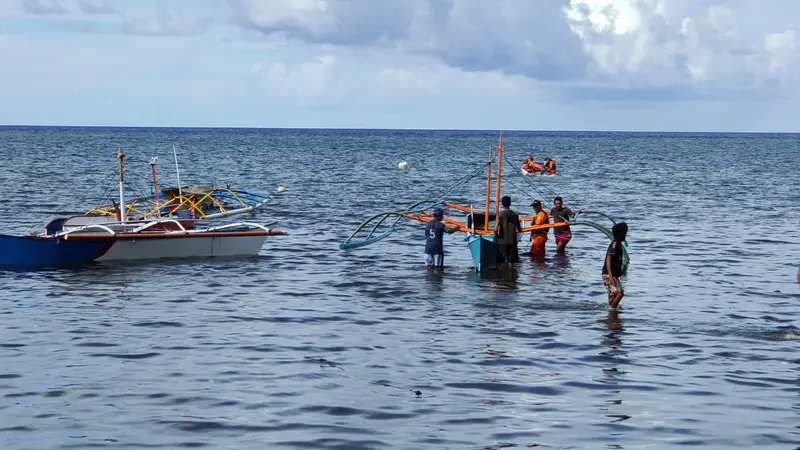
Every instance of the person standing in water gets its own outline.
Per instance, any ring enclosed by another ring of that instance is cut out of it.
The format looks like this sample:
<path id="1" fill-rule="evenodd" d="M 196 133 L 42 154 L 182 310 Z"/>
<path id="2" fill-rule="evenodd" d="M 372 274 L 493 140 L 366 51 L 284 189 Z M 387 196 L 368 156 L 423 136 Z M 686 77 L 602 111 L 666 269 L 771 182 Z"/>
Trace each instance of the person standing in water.
<path id="1" fill-rule="evenodd" d="M 622 274 L 623 258 L 624 251 L 623 244 L 626 239 L 628 227 L 625 222 L 616 223 L 612 228 L 613 241 L 609 244 L 605 257 L 602 272 L 602 279 L 608 295 L 608 311 L 616 311 L 620 302 L 624 296 L 624 288 L 620 280 Z"/>
<path id="2" fill-rule="evenodd" d="M 581 211 L 579 210 L 573 211 L 563 206 L 563 200 L 560 196 L 554 197 L 554 206 L 550 212 L 554 223 L 569 222 L 567 221 Z M 572 236 L 570 227 L 567 224 L 566 226 L 556 227 L 553 228 L 556 245 L 556 253 L 565 253 L 565 249 Z"/>
<path id="3" fill-rule="evenodd" d="M 543 228 L 545 229 L 532 230 L 531 235 L 532 242 L 531 249 L 531 256 L 538 257 L 545 256 L 546 250 L 545 246 L 548 236 L 548 228 Z M 534 215 L 533 226 L 549 224 L 549 218 L 542 208 L 541 202 L 538 200 L 534 200 L 531 206 L 533 206 Z"/>
<path id="4" fill-rule="evenodd" d="M 450 235 L 458 230 L 447 227 L 442 221 L 443 217 L 443 210 L 437 206 L 433 211 L 433 219 L 427 223 L 425 227 L 426 235 L 425 258 L 427 269 L 443 269 L 444 252 L 443 247 L 443 235 L 446 230 Z"/>
<path id="5" fill-rule="evenodd" d="M 519 215 L 510 208 L 511 200 L 510 196 L 505 196 L 500 200 L 503 208 L 496 219 L 495 229 L 494 229 L 499 247 L 500 255 L 502 258 L 502 266 L 513 268 L 518 259 L 518 235 L 521 231 L 521 225 Z"/>

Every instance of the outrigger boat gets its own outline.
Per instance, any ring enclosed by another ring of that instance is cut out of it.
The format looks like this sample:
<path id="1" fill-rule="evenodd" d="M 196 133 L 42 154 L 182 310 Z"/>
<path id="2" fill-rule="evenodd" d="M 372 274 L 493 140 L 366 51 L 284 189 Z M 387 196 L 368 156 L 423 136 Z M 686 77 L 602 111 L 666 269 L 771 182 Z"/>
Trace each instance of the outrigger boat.
<path id="1" fill-rule="evenodd" d="M 83 215 L 93 217 L 117 217 L 121 214 L 143 220 L 168 217 L 210 220 L 254 211 L 272 201 L 274 197 L 264 194 L 251 192 L 240 189 L 231 189 L 230 184 L 224 187 L 212 185 L 181 186 L 177 155 L 175 153 L 176 174 L 178 183 L 177 187 L 169 187 L 159 191 L 156 171 L 157 157 L 152 158 L 149 163 L 151 170 L 153 187 L 151 195 L 135 198 L 126 203 L 124 208 L 120 208 L 115 202 L 87 210 Z"/>
<path id="2" fill-rule="evenodd" d="M 363 221 L 338 248 L 345 250 L 358 248 L 380 241 L 393 233 L 400 219 L 409 219 L 425 223 L 433 219 L 432 210 L 436 207 L 456 212 L 449 217 L 446 213 L 443 222 L 449 227 L 466 234 L 465 239 L 471 254 L 472 262 L 476 272 L 486 272 L 498 269 L 499 255 L 499 246 L 495 237 L 495 223 L 500 211 L 502 169 L 503 161 L 503 136 L 501 131 L 495 156 L 490 152 L 488 160 L 476 170 L 447 188 L 445 192 L 450 192 L 469 181 L 486 168 L 485 210 L 481 211 L 447 200 L 444 196 L 434 199 L 418 201 L 405 208 L 376 214 Z M 601 231 L 610 239 L 614 239 L 610 229 L 595 222 L 583 220 L 579 221 L 577 215 L 571 221 L 565 222 L 523 226 L 518 238 L 530 231 L 568 226 L 587 226 Z M 589 211 L 578 213 L 584 215 L 599 215 L 609 219 L 613 225 L 617 221 L 604 213 Z M 520 216 L 521 223 L 533 223 L 534 216 Z M 495 195 L 493 212 L 491 200 L 493 177 L 495 180 Z M 627 267 L 629 263 L 627 250 L 624 250 L 623 266 Z M 497 168 L 494 177 L 492 165 L 496 162 Z"/>
<path id="3" fill-rule="evenodd" d="M 268 236 L 283 235 L 285 231 L 272 229 L 260 224 L 244 222 L 231 223 L 196 229 L 194 220 L 189 220 L 192 226 L 186 227 L 187 221 L 170 218 L 162 218 L 140 221 L 131 221 L 121 213 L 118 220 L 101 217 L 86 218 L 81 216 L 58 218 L 50 221 L 43 232 L 22 236 L 0 235 L 0 266 L 50 266 L 82 264 L 97 261 L 139 260 L 233 256 L 254 256 L 259 253 Z M 120 204 L 124 205 L 123 149 L 118 149 L 119 168 Z M 89 223 L 82 223 L 73 219 L 94 219 Z"/>

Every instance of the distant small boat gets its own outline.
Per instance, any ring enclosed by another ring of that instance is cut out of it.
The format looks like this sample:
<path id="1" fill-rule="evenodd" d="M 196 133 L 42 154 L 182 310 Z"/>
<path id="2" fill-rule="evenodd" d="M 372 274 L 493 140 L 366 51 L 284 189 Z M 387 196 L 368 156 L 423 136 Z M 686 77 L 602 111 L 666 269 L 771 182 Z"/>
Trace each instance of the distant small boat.
<path id="1" fill-rule="evenodd" d="M 531 170 L 527 168 L 524 163 L 521 168 L 521 174 L 527 176 L 557 176 L 557 170 L 540 169 L 542 170 Z"/>

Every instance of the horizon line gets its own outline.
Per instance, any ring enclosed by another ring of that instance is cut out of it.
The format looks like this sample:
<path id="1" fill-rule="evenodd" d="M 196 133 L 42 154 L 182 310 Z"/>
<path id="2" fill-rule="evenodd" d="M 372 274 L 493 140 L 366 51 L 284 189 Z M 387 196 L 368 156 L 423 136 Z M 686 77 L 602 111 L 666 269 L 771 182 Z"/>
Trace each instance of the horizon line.
<path id="1" fill-rule="evenodd" d="M 637 133 L 684 134 L 800 134 L 800 131 L 679 131 L 655 130 L 594 129 L 483 129 L 461 128 L 416 128 L 412 127 L 406 128 L 362 127 L 321 127 L 306 126 L 284 127 L 254 126 L 176 126 L 154 125 L 57 125 L 13 124 L 0 124 L 0 128 L 102 128 L 117 128 L 140 129 L 144 128 L 167 129 L 206 129 L 253 130 L 319 130 L 342 131 L 452 131 L 475 132 L 494 132 L 553 133 Z"/>

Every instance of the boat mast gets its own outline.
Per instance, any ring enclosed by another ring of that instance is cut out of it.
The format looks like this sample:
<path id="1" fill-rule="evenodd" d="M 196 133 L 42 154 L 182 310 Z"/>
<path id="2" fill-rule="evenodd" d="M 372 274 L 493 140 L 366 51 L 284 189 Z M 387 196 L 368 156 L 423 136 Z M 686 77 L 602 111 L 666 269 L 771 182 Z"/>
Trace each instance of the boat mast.
<path id="1" fill-rule="evenodd" d="M 486 196 L 485 205 L 485 212 L 484 231 L 489 231 L 489 214 L 491 194 L 492 163 L 491 151 L 489 153 L 489 158 L 487 172 Z"/>
<path id="2" fill-rule="evenodd" d="M 502 142 L 502 130 L 500 133 L 499 144 L 497 148 L 498 167 L 497 168 L 496 190 L 495 207 L 496 220 L 499 215 L 500 203 L 500 190 L 501 184 L 502 162 L 503 145 Z"/>
<path id="3" fill-rule="evenodd" d="M 157 162 L 158 156 L 151 158 L 150 163 L 153 182 L 156 208 L 157 208 L 157 217 L 161 218 L 161 207 L 159 203 L 159 194 L 155 167 Z"/>
<path id="4" fill-rule="evenodd" d="M 118 158 L 119 176 L 119 196 L 121 212 L 120 217 L 120 222 L 125 223 L 126 216 L 124 194 L 124 156 L 124 152 L 122 148 L 118 148 L 117 153 Z"/>
<path id="5" fill-rule="evenodd" d="M 175 149 L 175 145 L 173 143 L 173 153 L 175 162 L 176 170 L 176 175 L 178 187 L 179 195 L 182 199 L 182 194 L 180 178 L 180 177 L 177 154 Z"/>

